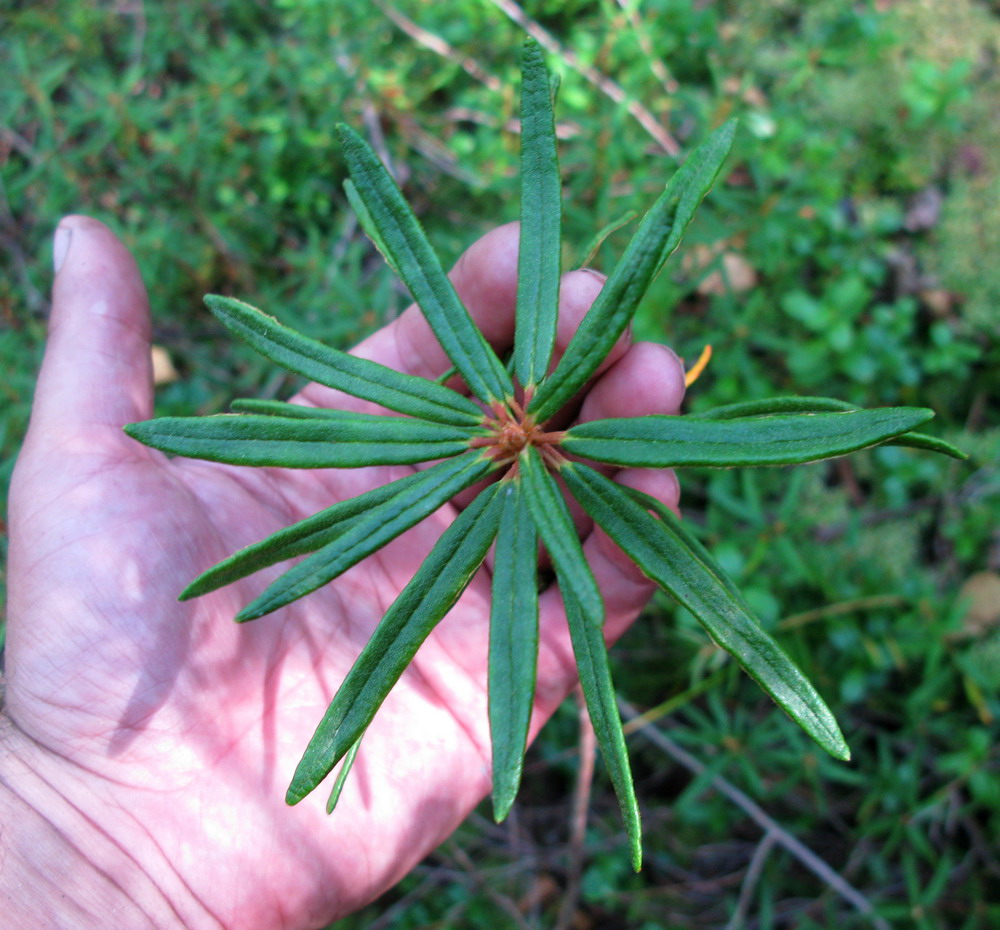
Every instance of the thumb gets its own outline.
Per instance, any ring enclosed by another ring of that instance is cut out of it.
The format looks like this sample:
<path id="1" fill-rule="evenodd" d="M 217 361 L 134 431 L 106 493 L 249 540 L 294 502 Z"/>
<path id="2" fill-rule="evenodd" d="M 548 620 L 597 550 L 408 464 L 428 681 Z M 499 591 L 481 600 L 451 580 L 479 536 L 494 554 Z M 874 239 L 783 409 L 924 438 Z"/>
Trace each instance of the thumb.
<path id="1" fill-rule="evenodd" d="M 151 335 L 148 299 L 135 261 L 122 243 L 104 224 L 84 216 L 67 216 L 58 225 L 52 253 L 56 268 L 48 340 L 35 394 L 27 442 L 36 450 L 52 450 L 69 442 L 71 450 L 103 450 L 120 439 L 122 425 L 152 416 L 153 393 L 150 348 Z"/>

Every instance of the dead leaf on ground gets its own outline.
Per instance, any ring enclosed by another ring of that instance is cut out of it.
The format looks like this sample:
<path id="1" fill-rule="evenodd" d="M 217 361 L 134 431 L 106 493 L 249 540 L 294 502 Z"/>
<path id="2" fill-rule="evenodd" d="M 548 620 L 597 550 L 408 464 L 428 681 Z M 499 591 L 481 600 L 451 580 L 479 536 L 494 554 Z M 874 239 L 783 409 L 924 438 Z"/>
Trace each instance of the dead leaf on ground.
<path id="1" fill-rule="evenodd" d="M 702 296 L 744 292 L 756 286 L 758 277 L 755 269 L 740 252 L 725 248 L 727 243 L 721 242 L 710 245 L 695 245 L 686 255 L 682 265 L 686 272 L 695 274 L 720 261 L 721 255 L 721 269 L 717 268 L 701 280 L 697 287 L 697 292 Z"/>
<path id="2" fill-rule="evenodd" d="M 151 355 L 154 385 L 158 386 L 174 382 L 180 377 L 166 349 L 155 344 L 151 348 Z"/>
<path id="3" fill-rule="evenodd" d="M 959 598 L 967 603 L 967 609 L 963 619 L 961 633 L 965 636 L 979 637 L 1000 625 L 1000 574 L 994 572 L 984 571 L 971 575 L 962 586 L 959 592 Z"/>

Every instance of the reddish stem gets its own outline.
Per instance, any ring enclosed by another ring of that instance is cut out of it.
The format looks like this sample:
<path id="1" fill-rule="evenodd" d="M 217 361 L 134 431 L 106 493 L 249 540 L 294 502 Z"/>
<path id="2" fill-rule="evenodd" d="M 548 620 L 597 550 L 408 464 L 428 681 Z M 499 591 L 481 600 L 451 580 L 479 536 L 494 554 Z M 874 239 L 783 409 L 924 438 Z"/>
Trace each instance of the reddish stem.
<path id="1" fill-rule="evenodd" d="M 525 413 L 523 408 L 514 397 L 508 399 L 507 403 L 517 420 L 522 421 L 525 419 Z"/>

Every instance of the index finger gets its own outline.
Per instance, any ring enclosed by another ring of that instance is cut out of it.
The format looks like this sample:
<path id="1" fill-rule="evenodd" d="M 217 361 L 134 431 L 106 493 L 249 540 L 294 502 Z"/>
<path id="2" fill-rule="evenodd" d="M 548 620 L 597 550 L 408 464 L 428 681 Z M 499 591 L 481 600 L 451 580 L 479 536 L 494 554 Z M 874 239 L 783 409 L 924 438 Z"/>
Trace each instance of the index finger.
<path id="1" fill-rule="evenodd" d="M 466 250 L 450 272 L 449 277 L 459 297 L 489 343 L 502 354 L 512 345 L 517 284 L 518 223 L 510 223 L 490 231 Z M 418 306 L 414 303 L 396 319 L 357 345 L 351 354 L 380 363 L 401 372 L 435 380 L 448 370 L 451 364 Z M 372 404 L 312 382 L 295 399 L 312 405 L 364 411 L 378 409 Z"/>

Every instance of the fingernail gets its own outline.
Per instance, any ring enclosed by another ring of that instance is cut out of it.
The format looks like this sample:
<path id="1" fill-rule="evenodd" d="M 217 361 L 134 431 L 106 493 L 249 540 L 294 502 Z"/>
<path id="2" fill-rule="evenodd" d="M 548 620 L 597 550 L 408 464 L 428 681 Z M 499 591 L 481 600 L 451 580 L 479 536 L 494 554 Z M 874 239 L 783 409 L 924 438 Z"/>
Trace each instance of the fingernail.
<path id="1" fill-rule="evenodd" d="M 70 246 L 72 237 L 72 230 L 60 226 L 56 229 L 53 241 L 53 248 L 52 252 L 54 271 L 58 274 L 64 262 Z"/>

